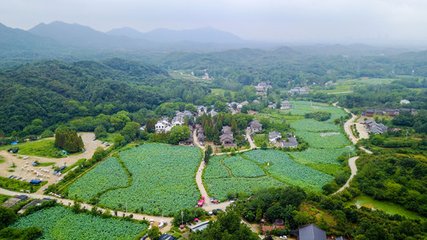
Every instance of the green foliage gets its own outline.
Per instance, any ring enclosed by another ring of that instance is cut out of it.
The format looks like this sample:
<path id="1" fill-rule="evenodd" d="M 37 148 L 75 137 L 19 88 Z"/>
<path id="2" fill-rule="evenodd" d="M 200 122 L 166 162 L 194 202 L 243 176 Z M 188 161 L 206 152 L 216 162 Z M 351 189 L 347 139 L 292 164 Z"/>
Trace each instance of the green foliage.
<path id="1" fill-rule="evenodd" d="M 151 229 L 148 230 L 147 234 L 150 239 L 151 240 L 158 240 L 160 238 L 161 234 L 161 233 L 158 227 L 156 226 L 152 226 Z"/>
<path id="2" fill-rule="evenodd" d="M 70 209 L 59 206 L 46 208 L 19 219 L 12 227 L 20 229 L 31 227 L 36 227 L 43 230 L 43 238 L 48 239 L 119 239 L 132 239 L 142 231 L 147 230 L 147 225 L 128 221 L 111 218 L 102 218 L 96 215 L 91 215 L 87 213 L 82 213 L 76 214 Z"/>
<path id="3" fill-rule="evenodd" d="M 109 189 L 114 189 L 118 187 L 123 187 L 127 186 L 128 179 L 125 171 L 119 163 L 117 158 L 111 157 L 105 160 L 99 164 L 92 170 L 86 174 L 76 180 L 68 189 L 68 195 L 71 197 L 88 201 L 95 197 L 98 193 L 103 192 Z"/>
<path id="4" fill-rule="evenodd" d="M 426 198 L 425 194 L 427 191 L 425 183 L 427 174 L 427 164 L 419 160 L 409 156 L 403 156 L 396 154 L 391 155 L 373 156 L 367 156 L 358 160 L 358 164 L 360 169 L 355 179 L 357 188 L 364 193 L 378 200 L 386 200 L 400 204 L 407 209 L 417 212 L 424 216 L 427 216 L 427 211 Z"/>
<path id="5" fill-rule="evenodd" d="M 14 211 L 8 208 L 0 206 L 0 229 L 2 229 L 6 227 L 15 221 L 17 218 L 18 217 Z"/>
<path id="6" fill-rule="evenodd" d="M 298 163 L 289 158 L 287 154 L 283 152 L 275 150 L 255 150 L 247 152 L 243 155 L 261 164 L 268 164 L 265 169 L 273 176 L 278 179 L 286 183 L 300 186 L 307 187 L 314 189 L 319 189 L 328 182 L 332 180 L 332 176 L 326 174 L 306 166 Z"/>
<path id="7" fill-rule="evenodd" d="M 303 116 L 306 118 L 312 118 L 318 121 L 326 121 L 330 119 L 332 114 L 328 112 L 318 111 L 316 112 L 307 113 Z"/>
<path id="8" fill-rule="evenodd" d="M 9 228 L 2 229 L 0 232 L 0 239 L 4 239 L 23 240 L 34 240 L 40 238 L 42 235 L 42 229 L 35 227 L 30 227 L 21 229 L 11 228 L 7 227 Z"/>
<path id="9" fill-rule="evenodd" d="M 173 223 L 175 226 L 179 226 L 182 224 L 190 223 L 194 221 L 195 218 L 199 218 L 199 219 L 204 216 L 206 216 L 206 212 L 201 208 L 193 208 L 191 209 L 184 209 L 175 213 L 173 217 Z"/>
<path id="10" fill-rule="evenodd" d="M 84 147 L 84 145 L 81 136 L 78 136 L 76 131 L 70 128 L 63 126 L 60 127 L 55 130 L 55 147 L 61 148 L 62 149 L 70 153 L 80 152 Z"/>
<path id="11" fill-rule="evenodd" d="M 42 184 L 36 185 L 31 185 L 29 182 L 6 178 L 7 177 L 1 177 L 0 175 L 0 187 L 3 188 L 14 191 L 27 191 L 34 192 L 38 190 L 39 188 L 45 184 L 47 183 L 45 182 L 40 183 Z"/>
<path id="12" fill-rule="evenodd" d="M 251 231 L 248 227 L 241 222 L 240 218 L 237 213 L 232 211 L 219 215 L 218 219 L 214 222 L 209 224 L 209 226 L 203 231 L 190 234 L 190 240 L 226 240 L 230 239 L 237 240 L 254 240 L 259 239 L 257 235 Z"/>
<path id="13" fill-rule="evenodd" d="M 124 209 L 126 208 L 130 211 L 139 211 L 143 206 L 144 212 L 152 214 L 161 214 L 170 215 L 181 209 L 191 207 L 195 205 L 199 196 L 199 192 L 194 181 L 194 176 L 201 157 L 198 148 L 190 147 L 174 146 L 162 144 L 144 144 L 144 145 L 121 152 L 117 157 L 122 161 L 124 165 L 118 165 L 116 159 L 111 158 L 96 167 L 91 171 L 85 175 L 70 187 L 69 195 L 77 194 L 77 196 L 86 199 L 96 196 L 100 201 L 100 205 L 116 209 Z M 128 174 L 123 173 L 123 167 L 129 170 Z M 131 180 L 129 183 L 129 176 Z"/>
<path id="14" fill-rule="evenodd" d="M 188 139 L 191 137 L 191 133 L 189 127 L 187 126 L 174 126 L 171 130 L 169 134 L 169 143 L 172 144 L 177 144 L 181 141 L 183 141 Z"/>
<path id="15" fill-rule="evenodd" d="M 54 140 L 52 139 L 43 139 L 35 141 L 31 141 L 16 145 L 19 147 L 19 154 L 33 156 L 37 156 L 55 158 L 62 157 L 62 155 L 59 148 L 55 147 Z"/>

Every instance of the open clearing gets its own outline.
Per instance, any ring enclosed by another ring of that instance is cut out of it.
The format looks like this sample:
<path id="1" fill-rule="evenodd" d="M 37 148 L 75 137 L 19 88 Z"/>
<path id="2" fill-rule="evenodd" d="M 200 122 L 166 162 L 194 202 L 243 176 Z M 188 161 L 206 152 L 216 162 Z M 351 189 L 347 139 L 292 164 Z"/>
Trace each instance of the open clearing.
<path id="1" fill-rule="evenodd" d="M 53 174 L 52 163 L 55 163 L 56 166 L 61 166 L 65 165 L 70 166 L 77 162 L 79 159 L 90 159 L 98 147 L 104 147 L 101 141 L 95 139 L 94 133 L 88 132 L 80 132 L 79 134 L 83 140 L 85 148 L 84 152 L 61 158 L 54 158 L 34 156 L 27 154 L 28 156 L 24 155 L 19 152 L 19 154 L 14 154 L 10 153 L 5 150 L 0 151 L 0 157 L 4 158 L 5 162 L 0 162 L 0 176 L 5 177 L 9 177 L 11 174 L 22 178 L 22 181 L 28 181 L 34 178 L 40 179 L 48 182 L 46 186 L 57 182 L 61 177 Z M 36 167 L 32 166 L 32 162 L 37 161 L 42 164 Z M 10 166 L 14 164 L 15 165 L 14 172 L 9 172 Z M 42 142 L 47 140 L 38 140 Z M 42 189 L 38 192 L 41 193 Z"/>
<path id="2" fill-rule="evenodd" d="M 121 152 L 114 158 L 109 158 L 107 162 L 103 162 L 97 166 L 91 171 L 80 178 L 69 187 L 70 193 L 70 197 L 89 199 L 99 193 L 100 205 L 110 208 L 126 210 L 135 212 L 143 209 L 143 212 L 156 215 L 170 215 L 181 209 L 195 207 L 200 196 L 195 180 L 196 171 L 201 160 L 201 153 L 199 149 L 194 147 L 175 146 L 164 144 L 149 143 Z M 97 186 L 93 188 L 89 187 L 79 188 L 86 185 L 89 186 Z M 108 173 L 110 183 L 104 174 Z M 131 176 L 125 174 L 128 170 Z M 122 161 L 123 165 L 117 162 Z"/>
<path id="3" fill-rule="evenodd" d="M 114 239 L 129 240 L 133 239 L 143 231 L 147 229 L 147 225 L 142 223 L 133 222 L 112 218 L 103 218 L 84 213 L 77 214 L 72 212 L 71 209 L 60 206 L 54 206 L 56 207 L 46 208 L 19 219 L 12 227 L 22 228 L 31 227 L 40 227 L 43 231 L 43 235 L 41 239 L 51 240 L 56 239 L 62 239 L 66 240 L 70 239 L 85 239 L 89 240 L 96 239 Z"/>

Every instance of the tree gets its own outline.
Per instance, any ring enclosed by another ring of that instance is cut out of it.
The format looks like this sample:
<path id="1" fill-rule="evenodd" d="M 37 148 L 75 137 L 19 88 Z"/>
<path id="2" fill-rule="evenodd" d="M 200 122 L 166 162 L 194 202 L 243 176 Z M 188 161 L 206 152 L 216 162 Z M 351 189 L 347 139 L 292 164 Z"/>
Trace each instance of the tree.
<path id="1" fill-rule="evenodd" d="M 190 137 L 191 133 L 189 127 L 187 126 L 174 126 L 171 130 L 169 136 L 169 143 L 172 144 L 177 144 L 181 141 L 186 140 Z"/>
<path id="2" fill-rule="evenodd" d="M 77 132 L 73 129 L 63 126 L 56 128 L 55 135 L 55 147 L 61 148 L 62 149 L 70 153 L 73 153 L 81 151 L 84 147 L 83 141 L 81 137 L 77 135 Z"/>
<path id="3" fill-rule="evenodd" d="M 204 160 L 206 165 L 209 161 L 210 157 L 213 152 L 213 150 L 211 146 L 212 145 L 208 145 L 206 151 L 205 150 L 205 155 Z"/>
<path id="4" fill-rule="evenodd" d="M 140 134 L 140 124 L 136 122 L 127 122 L 123 129 L 122 129 L 121 133 L 124 137 L 126 142 L 130 142 L 139 138 Z"/>
<path id="5" fill-rule="evenodd" d="M 14 211 L 11 210 L 11 209 L 0 206 L 0 229 L 2 229 L 6 227 L 12 223 L 17 219 L 17 216 Z"/>
<path id="6" fill-rule="evenodd" d="M 147 234 L 150 239 L 153 240 L 158 240 L 160 237 L 161 233 L 158 227 L 156 226 L 152 226 L 152 228 L 148 230 Z"/>
<path id="7" fill-rule="evenodd" d="M 100 125 L 101 126 L 97 126 L 94 131 L 96 139 L 98 139 L 107 137 L 107 132 L 104 126 Z"/>
<path id="8" fill-rule="evenodd" d="M 145 131 L 149 133 L 154 133 L 155 131 L 155 124 L 157 123 L 156 119 L 150 119 L 146 122 L 146 126 Z"/>

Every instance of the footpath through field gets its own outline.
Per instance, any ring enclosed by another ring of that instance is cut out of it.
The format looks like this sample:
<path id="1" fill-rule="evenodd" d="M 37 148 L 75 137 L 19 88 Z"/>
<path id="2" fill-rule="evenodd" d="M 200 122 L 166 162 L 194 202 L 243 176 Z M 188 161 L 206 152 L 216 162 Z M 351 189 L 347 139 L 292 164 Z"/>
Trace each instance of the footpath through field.
<path id="1" fill-rule="evenodd" d="M 117 211 L 117 217 L 128 217 L 132 214 L 132 218 L 136 220 L 142 220 L 153 221 L 157 224 L 163 221 L 168 224 L 164 228 L 160 229 L 162 233 L 168 232 L 171 228 L 173 218 L 167 217 L 154 216 L 136 213 Z M 39 199 L 48 198 L 56 200 L 59 203 L 65 206 L 71 206 L 75 204 L 74 200 L 58 198 L 48 195 L 44 195 L 35 193 L 31 194 L 25 193 L 28 197 L 34 199 Z M 0 188 L 0 194 L 11 196 L 20 195 L 24 194 L 24 193 L 11 191 L 6 189 Z M 82 208 L 90 210 L 95 206 L 85 203 L 80 203 Z M 103 212 L 110 210 L 113 214 L 114 210 L 106 209 L 97 207 L 97 209 Z"/>

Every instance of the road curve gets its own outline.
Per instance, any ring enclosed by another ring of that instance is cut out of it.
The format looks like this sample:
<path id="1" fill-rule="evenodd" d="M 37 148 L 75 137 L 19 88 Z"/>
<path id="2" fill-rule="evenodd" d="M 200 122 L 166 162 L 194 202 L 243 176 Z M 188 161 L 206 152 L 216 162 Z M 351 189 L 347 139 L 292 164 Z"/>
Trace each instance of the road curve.
<path id="1" fill-rule="evenodd" d="M 357 173 L 357 168 L 356 161 L 359 157 L 360 156 L 357 156 L 353 157 L 348 160 L 349 166 L 351 170 L 351 174 L 349 178 L 343 186 L 335 192 L 332 194 L 334 195 L 339 193 L 350 186 L 350 183 L 354 177 Z"/>

